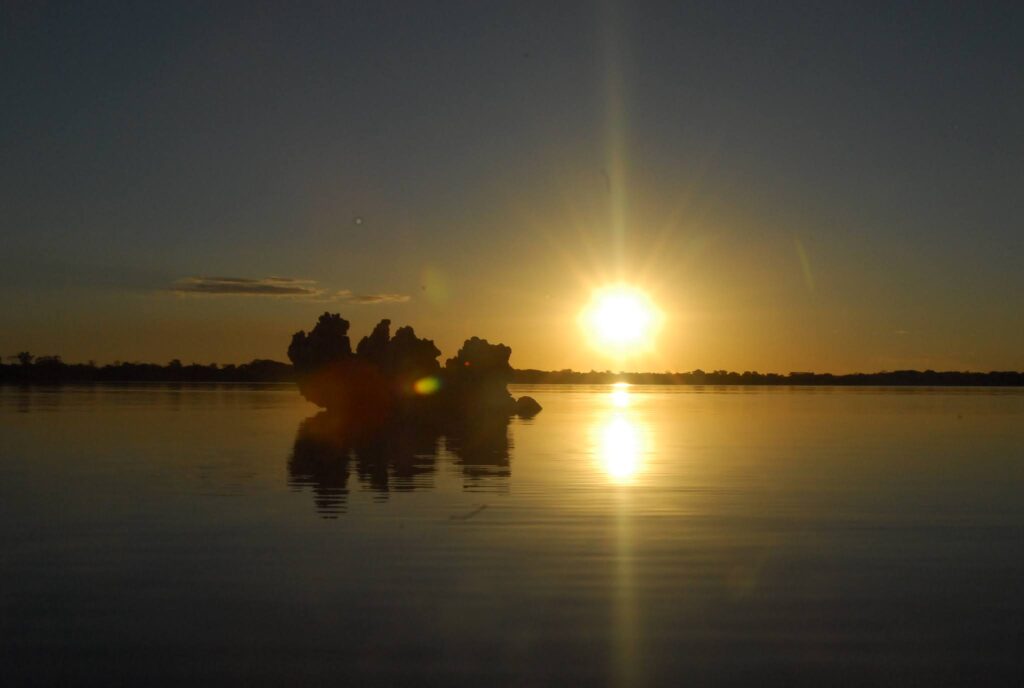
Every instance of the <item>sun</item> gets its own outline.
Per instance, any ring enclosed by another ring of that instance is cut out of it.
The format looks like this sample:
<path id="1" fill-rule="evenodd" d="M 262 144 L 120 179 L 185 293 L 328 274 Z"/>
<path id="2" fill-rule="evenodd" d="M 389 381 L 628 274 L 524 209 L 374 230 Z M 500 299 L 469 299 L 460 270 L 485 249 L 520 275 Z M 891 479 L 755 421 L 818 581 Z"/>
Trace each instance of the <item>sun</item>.
<path id="1" fill-rule="evenodd" d="M 610 354 L 625 355 L 642 352 L 650 349 L 662 319 L 661 313 L 647 294 L 632 286 L 619 284 L 599 289 L 594 293 L 590 303 L 584 308 L 580 318 L 581 325 L 593 346 Z"/>

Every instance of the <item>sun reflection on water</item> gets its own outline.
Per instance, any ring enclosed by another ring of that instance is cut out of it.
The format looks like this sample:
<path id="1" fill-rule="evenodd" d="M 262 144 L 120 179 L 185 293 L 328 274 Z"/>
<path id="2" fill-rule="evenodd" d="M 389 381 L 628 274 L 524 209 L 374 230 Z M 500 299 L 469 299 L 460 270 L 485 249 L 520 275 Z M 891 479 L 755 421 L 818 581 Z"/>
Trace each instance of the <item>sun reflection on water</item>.
<path id="1" fill-rule="evenodd" d="M 637 427 L 622 415 L 616 415 L 602 428 L 600 449 L 602 466 L 607 474 L 616 481 L 625 482 L 632 478 L 639 470 L 640 458 L 640 439 Z"/>
<path id="2" fill-rule="evenodd" d="M 610 399 L 613 406 L 617 408 L 624 408 L 628 407 L 630 402 L 629 383 L 619 382 L 612 385 L 612 391 L 610 395 Z"/>
<path id="3" fill-rule="evenodd" d="M 627 383 L 616 383 L 609 395 L 611 404 L 615 410 L 600 422 L 596 434 L 596 454 L 601 468 L 613 482 L 628 483 L 642 470 L 643 457 L 647 449 L 645 436 L 642 426 L 633 418 L 633 414 L 626 410 L 632 405 Z"/>

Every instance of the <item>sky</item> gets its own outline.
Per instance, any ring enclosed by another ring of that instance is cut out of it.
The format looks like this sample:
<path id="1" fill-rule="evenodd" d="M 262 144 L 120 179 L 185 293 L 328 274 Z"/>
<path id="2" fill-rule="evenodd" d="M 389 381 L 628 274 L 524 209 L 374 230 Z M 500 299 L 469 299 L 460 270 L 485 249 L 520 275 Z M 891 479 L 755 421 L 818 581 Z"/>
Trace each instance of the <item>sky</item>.
<path id="1" fill-rule="evenodd" d="M 471 334 L 509 344 L 514 367 L 634 370 L 866 371 L 912 369 L 1024 370 L 1024 5 L 972 3 L 423 2 L 400 3 L 3 3 L 0 12 L 0 191 L 0 353 L 61 354 L 65 360 L 241 362 L 256 358 L 284 360 L 289 337 L 325 311 L 342 313 L 360 338 L 381 318 L 412 325 L 450 357 Z M 577 319 L 593 291 L 614 282 L 645 290 L 665 316 L 654 345 L 633 356 L 612 356 L 592 346 Z"/>

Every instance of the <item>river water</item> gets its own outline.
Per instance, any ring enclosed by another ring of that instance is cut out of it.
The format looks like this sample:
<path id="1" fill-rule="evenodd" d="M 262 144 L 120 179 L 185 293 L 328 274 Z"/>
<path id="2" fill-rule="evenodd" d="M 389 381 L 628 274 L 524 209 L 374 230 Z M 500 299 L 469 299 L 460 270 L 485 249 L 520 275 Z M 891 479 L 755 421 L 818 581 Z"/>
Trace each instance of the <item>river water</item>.
<path id="1" fill-rule="evenodd" d="M 4 684 L 463 685 L 955 685 L 1018 682 L 1024 664 L 1024 390 L 522 386 L 545 407 L 536 418 L 436 432 L 409 427 L 355 440 L 336 437 L 331 419 L 303 400 L 292 386 L 134 386 L 0 388 L 0 653 Z"/>

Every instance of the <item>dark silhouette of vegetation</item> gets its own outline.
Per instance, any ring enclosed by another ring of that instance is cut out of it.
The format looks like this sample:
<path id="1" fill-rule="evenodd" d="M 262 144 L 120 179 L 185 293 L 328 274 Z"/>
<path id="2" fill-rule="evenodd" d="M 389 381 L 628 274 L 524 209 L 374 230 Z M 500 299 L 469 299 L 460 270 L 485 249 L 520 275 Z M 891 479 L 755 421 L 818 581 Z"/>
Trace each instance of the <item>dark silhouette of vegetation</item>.
<path id="1" fill-rule="evenodd" d="M 490 365 L 495 387 L 509 383 L 528 384 L 605 384 L 627 382 L 634 384 L 832 386 L 939 386 L 1024 387 L 1024 372 L 1008 371 L 975 372 L 963 371 L 904 370 L 836 375 L 831 373 L 791 372 L 787 374 L 748 372 L 739 373 L 725 370 L 651 373 L 633 372 L 515 369 L 488 360 L 487 356 L 476 351 L 472 339 L 466 342 L 471 348 L 446 361 L 445 369 L 473 368 L 473 357 L 479 366 L 463 378 L 471 380 Z M 258 359 L 242 364 L 185 364 L 176 359 L 166 364 L 127 362 L 99 365 L 95 363 L 65 363 L 59 355 L 36 356 L 25 351 L 0 359 L 0 384 L 61 384 L 123 382 L 292 382 L 297 380 L 296 368 L 289 364 L 267 359 Z M 427 364 L 429 340 L 416 339 L 411 328 L 400 328 L 387 346 L 403 363 L 396 369 L 403 380 L 422 379 L 425 373 L 443 372 L 432 355 L 433 366 Z M 333 350 L 352 354 L 347 335 L 342 334 L 338 323 L 332 323 L 336 336 L 324 338 L 329 344 L 315 347 L 308 361 L 312 367 L 319 365 L 317 356 Z M 504 404 L 508 396 L 495 393 L 498 403 Z M 374 340 L 372 335 L 362 341 Z M 387 322 L 383 321 L 374 332 Z"/>
<path id="2" fill-rule="evenodd" d="M 580 372 L 571 370 L 549 371 L 528 369 L 514 371 L 512 382 L 522 384 L 605 384 L 619 382 L 635 384 L 717 385 L 848 386 L 1024 386 L 1024 373 L 1012 371 L 972 372 L 949 371 L 945 372 L 906 370 L 835 375 L 830 373 L 792 372 L 786 374 L 747 372 L 740 373 L 721 370 L 708 372 L 698 369 L 691 372 L 679 372 L 651 373 L 599 371 Z"/>
<path id="3" fill-rule="evenodd" d="M 513 372 L 509 362 L 512 348 L 474 337 L 466 341 L 461 349 L 441 367 L 437 359 L 440 352 L 431 340 L 418 338 L 411 327 L 402 327 L 391 337 L 389 320 L 382 320 L 369 335 L 361 340 L 353 353 L 348 333 L 350 323 L 336 314 L 324 313 L 309 334 L 301 331 L 293 335 L 288 351 L 301 392 L 309 401 L 357 422 L 363 427 L 383 424 L 395 417 L 430 418 L 495 415 L 534 415 L 540 407 L 533 399 L 514 400 L 506 388 Z"/>
<path id="4" fill-rule="evenodd" d="M 166 365 L 132 362 L 121 362 L 100 366 L 93 362 L 70 364 L 63 362 L 60 356 L 46 356 L 34 357 L 26 351 L 8 358 L 16 363 L 6 365 L 0 362 L 0 383 L 31 384 L 99 383 L 114 382 L 288 382 L 294 380 L 294 373 L 291 365 L 271 360 L 259 359 L 240 365 L 219 365 L 215 363 L 204 365 L 193 363 L 186 365 L 175 359 Z"/>

